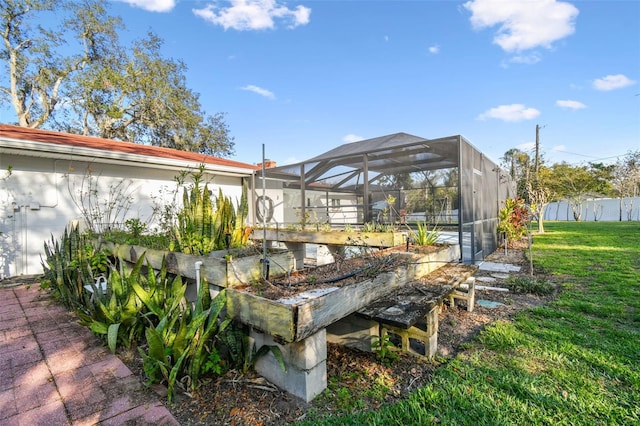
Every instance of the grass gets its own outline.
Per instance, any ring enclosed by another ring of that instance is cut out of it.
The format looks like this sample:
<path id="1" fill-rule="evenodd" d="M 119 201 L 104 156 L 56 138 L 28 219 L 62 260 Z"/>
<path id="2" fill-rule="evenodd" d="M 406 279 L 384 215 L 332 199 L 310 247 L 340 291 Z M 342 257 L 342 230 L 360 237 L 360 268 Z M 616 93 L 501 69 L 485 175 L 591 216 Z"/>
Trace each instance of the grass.
<path id="1" fill-rule="evenodd" d="M 534 236 L 533 257 L 536 270 L 548 273 L 561 288 L 557 299 L 548 305 L 522 312 L 510 321 L 499 321 L 487 327 L 465 351 L 437 370 L 431 383 L 412 394 L 407 400 L 372 411 L 341 417 L 309 420 L 304 424 L 349 425 L 422 425 L 431 423 L 465 425 L 621 425 L 640 424 L 640 285 L 640 222 L 585 222 L 581 223 L 545 222 L 546 234 Z"/>

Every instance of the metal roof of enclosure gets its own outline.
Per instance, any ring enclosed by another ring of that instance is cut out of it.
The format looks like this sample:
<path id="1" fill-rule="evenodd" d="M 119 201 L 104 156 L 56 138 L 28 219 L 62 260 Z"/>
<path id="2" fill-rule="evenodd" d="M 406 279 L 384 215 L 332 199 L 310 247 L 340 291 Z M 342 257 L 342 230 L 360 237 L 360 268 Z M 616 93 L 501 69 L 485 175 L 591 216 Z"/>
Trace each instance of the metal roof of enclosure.
<path id="1" fill-rule="evenodd" d="M 287 226 L 297 223 L 321 223 L 336 227 L 361 224 L 372 221 L 411 226 L 420 221 L 457 234 L 464 262 L 480 260 L 497 248 L 497 214 L 506 198 L 514 196 L 514 189 L 509 176 L 459 135 L 435 139 L 427 139 L 405 133 L 398 133 L 389 135 L 341 145 L 325 153 L 300 163 L 265 169 L 265 188 L 272 192 L 281 188 L 283 195 L 272 207 L 268 226 Z M 260 184 L 256 182 L 256 199 L 261 200 Z M 274 209 L 281 209 L 280 214 L 273 214 Z"/>

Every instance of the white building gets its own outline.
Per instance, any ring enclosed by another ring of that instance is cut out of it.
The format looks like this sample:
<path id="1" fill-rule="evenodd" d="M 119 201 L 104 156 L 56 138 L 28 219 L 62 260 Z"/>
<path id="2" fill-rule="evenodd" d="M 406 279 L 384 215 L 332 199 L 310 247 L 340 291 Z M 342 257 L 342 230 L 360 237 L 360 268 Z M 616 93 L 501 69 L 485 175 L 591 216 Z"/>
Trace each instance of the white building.
<path id="1" fill-rule="evenodd" d="M 219 188 L 233 200 L 240 198 L 243 182 L 251 183 L 254 172 L 258 169 L 255 165 L 194 153 L 130 143 L 56 132 L 30 129 L 8 125 L 0 125 L 0 278 L 41 273 L 41 257 L 45 241 L 50 241 L 52 236 L 57 239 L 69 223 L 75 220 L 82 221 L 82 204 L 86 208 L 96 207 L 104 211 L 110 209 L 105 204 L 113 205 L 111 223 L 122 223 L 127 219 L 136 218 L 146 223 L 154 223 L 154 208 L 171 201 L 177 186 L 175 178 L 182 171 L 197 170 L 202 164 L 209 187 L 216 196 Z"/>

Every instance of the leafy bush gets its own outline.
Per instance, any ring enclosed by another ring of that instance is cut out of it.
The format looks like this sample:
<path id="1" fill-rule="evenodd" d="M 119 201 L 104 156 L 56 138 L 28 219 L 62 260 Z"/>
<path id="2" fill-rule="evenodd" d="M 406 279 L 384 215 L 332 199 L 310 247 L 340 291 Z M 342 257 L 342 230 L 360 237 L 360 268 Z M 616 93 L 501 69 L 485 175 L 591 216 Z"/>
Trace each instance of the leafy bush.
<path id="1" fill-rule="evenodd" d="M 385 366 L 389 366 L 399 359 L 399 355 L 397 354 L 395 344 L 391 341 L 391 337 L 389 334 L 385 334 L 381 336 L 374 336 L 372 343 L 372 350 L 376 355 L 377 359 Z"/>
<path id="2" fill-rule="evenodd" d="M 518 197 L 514 199 L 510 198 L 505 201 L 505 205 L 499 212 L 499 222 L 497 231 L 510 241 L 516 241 L 527 235 L 527 224 L 530 219 L 530 213 L 523 199 Z"/>
<path id="3" fill-rule="evenodd" d="M 138 342 L 144 329 L 142 304 L 135 294 L 132 286 L 142 280 L 141 271 L 144 259 L 143 254 L 128 274 L 123 266 L 123 262 L 118 262 L 118 266 L 110 265 L 110 271 L 104 289 L 95 283 L 90 283 L 87 291 L 92 294 L 88 302 L 78 308 L 78 315 L 81 319 L 80 324 L 87 326 L 95 333 L 106 337 L 109 348 L 114 354 L 118 345 L 130 347 L 132 343 Z"/>
<path id="4" fill-rule="evenodd" d="M 139 349 L 144 361 L 144 370 L 150 382 L 167 382 L 168 398 L 172 399 L 175 385 L 177 380 L 186 379 L 192 390 L 197 387 L 199 378 L 204 369 L 223 371 L 218 367 L 206 363 L 218 359 L 222 362 L 217 353 L 216 342 L 216 336 L 227 328 L 231 322 L 230 318 L 222 318 L 222 314 L 226 301 L 226 290 L 222 290 L 214 299 L 207 297 L 210 288 L 206 284 L 201 286 L 197 301 L 193 308 L 188 304 L 173 306 L 160 321 L 157 325 L 146 327 L 145 334 L 148 346 L 146 351 Z"/>

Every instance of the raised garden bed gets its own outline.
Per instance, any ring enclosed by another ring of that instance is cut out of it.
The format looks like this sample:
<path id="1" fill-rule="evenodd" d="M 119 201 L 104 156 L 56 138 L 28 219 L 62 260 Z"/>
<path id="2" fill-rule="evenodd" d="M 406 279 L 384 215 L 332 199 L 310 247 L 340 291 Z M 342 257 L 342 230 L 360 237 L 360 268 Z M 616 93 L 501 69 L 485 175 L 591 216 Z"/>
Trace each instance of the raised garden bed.
<path id="1" fill-rule="evenodd" d="M 168 272 L 192 280 L 196 280 L 196 262 L 200 262 L 200 278 L 217 287 L 231 288 L 241 286 L 260 280 L 263 275 L 263 255 L 250 255 L 234 256 L 234 250 L 227 253 L 220 252 L 217 256 L 198 256 L 175 252 L 150 249 L 146 247 L 108 243 L 102 243 L 116 256 L 128 262 L 135 263 L 144 253 L 146 264 L 157 270 L 161 268 L 163 260 L 166 258 Z M 268 254 L 270 260 L 270 275 L 275 276 L 289 274 L 294 268 L 294 259 L 292 254 L 285 250 L 270 250 Z"/>
<path id="2" fill-rule="evenodd" d="M 236 289 L 228 293 L 228 312 L 241 322 L 252 325 L 258 329 L 285 342 L 296 342 L 304 339 L 333 323 L 364 307 L 410 281 L 421 277 L 452 261 L 457 261 L 460 256 L 459 245 L 439 246 L 439 250 L 428 253 L 393 252 L 388 254 L 395 260 L 387 269 L 371 277 L 364 277 L 359 281 L 343 285 L 332 283 L 292 294 L 273 300 L 263 297 L 256 288 Z"/>
<path id="3" fill-rule="evenodd" d="M 376 271 L 375 276 L 363 276 L 343 282 L 323 283 L 316 286 L 295 289 L 288 283 L 294 270 L 294 261 L 291 252 L 270 253 L 270 277 L 274 278 L 272 285 L 280 284 L 283 293 L 278 297 L 265 298 L 260 293 L 263 270 L 262 256 L 251 256 L 231 259 L 192 255 L 149 249 L 144 247 L 110 244 L 109 248 L 117 256 L 128 262 L 136 262 L 143 253 L 148 264 L 155 269 L 160 269 L 164 258 L 166 258 L 168 272 L 193 280 L 196 278 L 196 262 L 201 262 L 200 276 L 211 285 L 229 289 L 227 294 L 228 312 L 234 318 L 284 342 L 294 342 L 302 340 L 340 319 L 356 311 L 410 281 L 419 278 L 447 263 L 460 259 L 459 245 L 445 245 L 413 253 L 401 251 L 402 246 L 382 253 L 392 260 L 383 271 Z"/>

